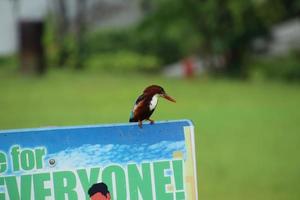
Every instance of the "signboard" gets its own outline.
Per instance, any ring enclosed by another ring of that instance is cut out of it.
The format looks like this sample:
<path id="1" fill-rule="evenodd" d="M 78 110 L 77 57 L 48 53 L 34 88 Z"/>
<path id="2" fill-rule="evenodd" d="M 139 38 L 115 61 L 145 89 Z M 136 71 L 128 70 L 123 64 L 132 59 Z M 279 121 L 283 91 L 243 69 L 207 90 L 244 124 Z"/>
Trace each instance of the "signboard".
<path id="1" fill-rule="evenodd" d="M 197 183 L 194 138 L 194 128 L 191 122 L 187 120 L 159 122 L 152 125 L 145 123 L 141 129 L 136 123 L 126 124 L 72 127 L 14 130 L 0 131 L 0 200 L 93 200 L 97 199 L 130 200 L 197 200 Z M 107 186 L 107 194 L 104 194 L 105 198 L 99 197 L 104 193 L 90 194 L 94 190 L 93 186 L 101 184 Z"/>

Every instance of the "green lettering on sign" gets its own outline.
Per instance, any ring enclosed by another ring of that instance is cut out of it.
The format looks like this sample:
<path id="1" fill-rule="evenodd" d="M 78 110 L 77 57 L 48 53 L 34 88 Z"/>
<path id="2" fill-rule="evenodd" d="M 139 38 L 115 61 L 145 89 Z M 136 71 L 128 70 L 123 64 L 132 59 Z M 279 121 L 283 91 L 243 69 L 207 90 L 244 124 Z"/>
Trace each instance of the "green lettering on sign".
<path id="1" fill-rule="evenodd" d="M 46 152 L 45 153 L 45 148 L 37 148 L 39 149 L 35 149 L 35 162 L 36 162 L 35 164 L 37 169 L 42 169 L 43 167 L 43 157 L 45 156 Z"/>
<path id="2" fill-rule="evenodd" d="M 116 165 L 112 165 L 104 169 L 102 175 L 102 181 L 107 184 L 108 188 L 112 189 L 113 188 L 116 190 L 113 192 L 111 191 L 110 190 L 111 197 L 112 199 L 116 199 L 121 200 L 126 199 L 127 194 L 126 193 L 126 182 L 125 173 L 122 167 Z M 114 196 L 114 193 L 115 191 L 116 196 Z"/>
<path id="3" fill-rule="evenodd" d="M 54 190 L 55 196 L 54 200 L 64 200 L 66 199 L 65 196 L 72 200 L 77 200 L 78 198 L 77 194 L 75 190 L 76 186 L 76 176 L 70 171 L 61 171 L 59 172 L 54 172 L 53 175 Z"/>
<path id="4" fill-rule="evenodd" d="M 7 169 L 7 161 L 6 154 L 2 152 L 0 152 L 0 174 L 6 171 Z"/>
<path id="5" fill-rule="evenodd" d="M 42 173 L 38 174 L 34 174 L 33 177 L 34 191 L 35 197 L 34 199 L 42 200 L 46 199 L 46 197 L 51 195 L 51 189 L 49 188 L 45 188 L 45 186 L 44 182 L 46 181 L 50 181 L 50 173 Z"/>
<path id="6" fill-rule="evenodd" d="M 128 178 L 130 195 L 130 199 L 136 199 L 151 200 L 153 199 L 152 190 L 151 174 L 150 163 L 143 163 L 141 166 L 141 170 L 139 170 L 136 164 L 129 164 L 128 167 Z M 141 199 L 139 196 L 140 193 Z"/>
<path id="7" fill-rule="evenodd" d="M 2 177 L 0 177 L 0 187 L 4 186 L 4 178 Z M 1 193 L 0 191 L 0 200 L 5 200 L 5 193 Z"/>
<path id="8" fill-rule="evenodd" d="M 175 184 L 176 194 L 176 200 L 184 200 L 185 198 L 184 188 L 183 175 L 183 161 L 181 160 L 175 160 L 172 162 L 173 166 L 173 172 Z"/>
<path id="9" fill-rule="evenodd" d="M 19 171 L 20 169 L 19 154 L 20 154 L 19 150 L 19 146 L 13 146 L 11 149 L 12 166 L 14 172 L 15 171 Z"/>
<path id="10" fill-rule="evenodd" d="M 19 193 L 19 188 L 17 183 L 16 176 L 13 176 L 5 177 L 5 182 L 7 187 L 7 191 L 9 198 L 9 199 L 16 200 L 30 200 L 31 198 L 31 179 L 32 179 L 31 175 L 24 175 L 20 177 L 20 191 Z"/>
<path id="11" fill-rule="evenodd" d="M 22 169 L 27 170 L 32 170 L 34 167 L 35 160 L 34 157 L 34 153 L 33 151 L 26 149 L 28 150 L 23 150 L 21 153 L 21 165 Z"/>
<path id="12" fill-rule="evenodd" d="M 160 162 L 156 162 L 153 164 L 154 170 L 155 187 L 156 195 L 156 199 L 171 200 L 173 199 L 173 193 L 167 192 L 166 191 L 166 185 L 171 184 L 171 177 L 169 176 L 165 176 L 165 170 L 170 169 L 170 165 L 169 161 L 162 161 Z"/>
<path id="13" fill-rule="evenodd" d="M 90 171 L 90 175 L 88 178 L 87 171 L 88 170 L 83 169 L 77 170 L 77 173 L 79 177 L 81 184 L 85 193 L 86 199 L 89 199 L 88 190 L 92 185 L 98 182 L 98 180 L 100 172 L 100 168 L 91 168 Z"/>

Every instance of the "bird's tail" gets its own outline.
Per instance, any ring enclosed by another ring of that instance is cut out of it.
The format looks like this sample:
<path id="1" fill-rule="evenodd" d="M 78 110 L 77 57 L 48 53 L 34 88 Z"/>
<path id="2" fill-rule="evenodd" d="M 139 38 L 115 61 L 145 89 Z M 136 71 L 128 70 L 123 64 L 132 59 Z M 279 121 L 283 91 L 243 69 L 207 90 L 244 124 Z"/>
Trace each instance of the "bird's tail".
<path id="1" fill-rule="evenodd" d="M 136 122 L 138 121 L 134 119 L 134 115 L 133 110 L 130 114 L 129 122 Z"/>
<path id="2" fill-rule="evenodd" d="M 130 117 L 129 122 L 135 122 L 137 121 L 133 118 L 131 118 Z"/>

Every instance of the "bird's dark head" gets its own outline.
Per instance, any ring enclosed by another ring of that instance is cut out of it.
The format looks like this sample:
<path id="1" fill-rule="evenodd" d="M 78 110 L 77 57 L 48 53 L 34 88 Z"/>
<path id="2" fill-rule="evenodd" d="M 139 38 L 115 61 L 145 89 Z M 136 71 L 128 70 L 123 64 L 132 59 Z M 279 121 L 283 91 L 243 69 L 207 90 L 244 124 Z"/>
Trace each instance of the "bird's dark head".
<path id="1" fill-rule="evenodd" d="M 153 96 L 157 95 L 166 99 L 173 102 L 177 102 L 173 98 L 166 94 L 165 90 L 160 86 L 156 85 L 151 85 L 144 89 L 143 94 L 146 95 Z"/>

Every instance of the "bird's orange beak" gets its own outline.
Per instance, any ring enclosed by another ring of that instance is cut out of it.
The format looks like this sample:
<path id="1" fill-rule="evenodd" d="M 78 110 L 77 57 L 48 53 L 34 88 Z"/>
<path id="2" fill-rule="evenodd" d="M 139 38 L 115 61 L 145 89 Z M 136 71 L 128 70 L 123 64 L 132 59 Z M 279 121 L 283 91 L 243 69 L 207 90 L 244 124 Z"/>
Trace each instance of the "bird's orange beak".
<path id="1" fill-rule="evenodd" d="M 163 95 L 162 96 L 162 97 L 172 102 L 176 103 L 176 100 L 169 96 L 170 95 L 165 94 Z"/>

